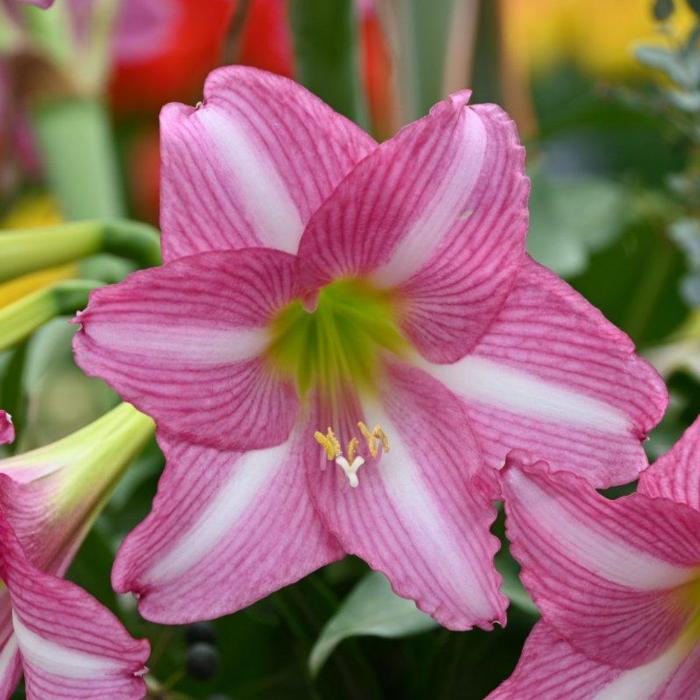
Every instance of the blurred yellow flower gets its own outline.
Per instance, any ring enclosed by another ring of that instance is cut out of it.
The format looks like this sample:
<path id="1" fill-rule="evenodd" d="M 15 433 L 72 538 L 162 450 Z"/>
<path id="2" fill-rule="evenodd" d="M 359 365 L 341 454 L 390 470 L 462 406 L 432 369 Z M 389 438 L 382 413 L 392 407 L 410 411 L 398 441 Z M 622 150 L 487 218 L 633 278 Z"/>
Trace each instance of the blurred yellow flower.
<path id="1" fill-rule="evenodd" d="M 78 263 L 71 263 L 42 270 L 22 276 L 4 283 L 0 285 L 0 309 L 35 291 L 61 280 L 73 279 L 79 276 Z"/>
<path id="2" fill-rule="evenodd" d="M 0 228 L 10 229 L 33 228 L 61 223 L 62 219 L 58 202 L 54 197 L 48 194 L 35 194 L 25 196 L 17 202 L 5 216 L 0 224 Z"/>
<path id="3" fill-rule="evenodd" d="M 47 194 L 36 194 L 22 197 L 0 222 L 0 228 L 13 230 L 39 227 L 61 223 L 62 220 L 58 204 L 55 198 Z M 75 278 L 79 274 L 77 263 L 71 263 L 34 272 L 9 281 L 0 285 L 0 309 L 34 291 L 60 280 Z"/>
<path id="4" fill-rule="evenodd" d="M 593 74 L 611 76 L 625 74 L 642 70 L 633 57 L 633 47 L 638 42 L 655 42 L 661 39 L 651 11 L 651 0 L 502 0 L 504 40 L 512 60 L 528 72 L 538 72 L 564 60 L 572 61 Z M 680 29 L 687 29 L 693 20 L 692 15 L 685 2 L 677 1 L 675 13 L 670 21 Z"/>

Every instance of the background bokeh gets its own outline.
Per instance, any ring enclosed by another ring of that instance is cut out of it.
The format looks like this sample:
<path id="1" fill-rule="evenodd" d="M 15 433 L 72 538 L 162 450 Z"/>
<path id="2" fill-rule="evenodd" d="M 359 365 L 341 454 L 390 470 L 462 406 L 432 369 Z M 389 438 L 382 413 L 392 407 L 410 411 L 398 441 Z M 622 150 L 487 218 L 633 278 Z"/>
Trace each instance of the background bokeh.
<path id="1" fill-rule="evenodd" d="M 87 6 L 105 0 L 60 0 L 42 17 L 38 8 L 17 9 L 10 0 L 0 0 L 0 228 L 14 230 L 103 215 L 121 215 L 158 225 L 158 110 L 168 101 L 197 102 L 206 73 L 220 64 L 239 63 L 261 67 L 298 80 L 382 140 L 453 90 L 471 86 L 474 102 L 497 101 L 515 118 L 528 151 L 528 168 L 532 183 L 529 249 L 533 256 L 559 273 L 631 337 L 667 380 L 672 398 L 668 414 L 647 444 L 651 459 L 667 450 L 700 411 L 700 34 L 697 2 L 662 0 L 197 0 L 115 0 L 115 15 L 101 35 L 84 19 Z M 482 698 L 510 674 L 537 613 L 517 582 L 517 567 L 504 548 L 498 561 L 512 602 L 507 629 L 458 633 L 437 628 L 411 607 L 395 599 L 381 577 L 367 575 L 366 565 L 349 557 L 233 616 L 189 629 L 151 625 L 138 617 L 132 600 L 116 598 L 109 585 L 111 562 L 120 540 L 148 511 L 163 461 L 154 444 L 132 467 L 81 549 L 69 575 L 115 611 L 135 635 L 152 639 L 151 697 L 250 700 L 300 698 Z M 14 414 L 19 438 L 6 454 L 42 445 L 81 427 L 118 401 L 102 382 L 86 378 L 72 363 L 70 340 L 74 327 L 57 318 L 21 346 L 0 356 L 0 404 Z M 100 256 L 0 284 L 0 308 L 55 280 L 81 276 L 117 281 L 131 269 L 123 260 Z M 54 22 L 55 43 L 39 46 L 39 24 Z"/>

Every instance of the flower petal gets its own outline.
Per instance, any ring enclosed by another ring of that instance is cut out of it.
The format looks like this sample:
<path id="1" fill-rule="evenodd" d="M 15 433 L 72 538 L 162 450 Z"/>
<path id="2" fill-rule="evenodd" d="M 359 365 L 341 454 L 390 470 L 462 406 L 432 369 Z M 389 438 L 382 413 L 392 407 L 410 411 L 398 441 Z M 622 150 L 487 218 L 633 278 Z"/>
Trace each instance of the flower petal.
<path id="1" fill-rule="evenodd" d="M 524 174 L 524 154 L 513 123 L 496 105 L 466 106 L 469 92 L 458 93 L 435 106 L 428 116 L 408 126 L 357 165 L 310 221 L 300 244 L 304 287 L 314 289 L 339 276 L 367 275 L 378 287 L 394 289 L 402 304 L 404 330 L 425 356 L 438 362 L 457 361 L 475 344 L 505 299 L 524 256 L 529 182 Z"/>
<path id="2" fill-rule="evenodd" d="M 249 67 L 232 66 L 214 70 L 205 82 L 204 101 L 195 108 L 175 103 L 165 106 L 161 113 L 162 191 L 161 219 L 164 257 L 168 260 L 205 251 L 261 246 L 275 248 L 294 254 L 306 222 L 353 165 L 376 147 L 373 139 L 352 123 L 332 110 L 312 94 L 291 80 Z"/>
<path id="3" fill-rule="evenodd" d="M 330 530 L 337 536 L 346 551 L 361 557 L 388 577 L 396 594 L 415 600 L 419 608 L 451 629 L 468 629 L 476 625 L 490 630 L 494 622 L 504 623 L 507 599 L 499 593 L 500 577 L 493 566 L 493 556 L 500 543 L 488 531 L 497 513 L 490 500 L 470 483 L 470 477 L 479 467 L 479 457 L 458 400 L 423 372 L 396 365 L 390 371 L 382 396 L 383 407 L 367 405 L 356 416 L 370 425 L 380 424 L 390 439 L 390 450 L 377 461 L 369 457 L 359 473 L 359 486 L 351 489 L 340 469 L 328 463 L 309 433 L 307 450 L 308 480 L 315 502 Z M 338 434 L 351 434 L 350 421 Z M 324 428 L 327 420 L 317 419 Z"/>
<path id="4" fill-rule="evenodd" d="M 10 415 L 4 411 L 0 410 L 0 445 L 10 443 L 14 440 L 15 436 L 14 427 Z"/>
<path id="5" fill-rule="evenodd" d="M 21 656 L 28 698 L 33 700 L 69 697 L 74 700 L 107 697 L 117 700 L 137 700 L 145 695 L 146 689 L 142 678 L 150 649 L 147 640 L 134 640 L 112 614 L 78 586 L 40 571 L 28 562 L 15 536 L 4 517 L 0 517 L 0 573 L 10 592 L 14 634 Z"/>
<path id="6" fill-rule="evenodd" d="M 487 700 L 521 700 L 526 697 L 541 700 L 695 700 L 700 688 L 700 646 L 688 654 L 688 647 L 673 646 L 662 655 L 642 666 L 627 670 L 618 669 L 592 660 L 574 649 L 544 622 L 539 622 L 529 636 L 517 667 L 511 677 L 488 696 Z"/>
<path id="7" fill-rule="evenodd" d="M 21 661 L 16 639 L 13 634 L 11 609 L 9 593 L 4 585 L 0 581 L 0 698 L 6 700 L 12 696 L 21 676 Z"/>
<path id="8" fill-rule="evenodd" d="M 134 592 L 138 595 L 140 613 L 149 620 L 170 624 L 213 618 L 236 611 L 343 555 L 337 544 L 326 532 L 308 497 L 301 461 L 298 435 L 292 434 L 288 442 L 269 449 L 236 453 L 192 446 L 162 436 L 158 438 L 168 461 L 151 513 L 127 538 L 117 556 L 112 578 L 115 589 L 120 592 Z"/>
<path id="9" fill-rule="evenodd" d="M 102 377 L 125 398 L 154 418 L 162 430 L 194 443 L 225 449 L 241 449 L 279 444 L 287 438 L 299 406 L 293 384 L 273 376 L 260 356 L 268 341 L 266 325 L 277 310 L 296 295 L 296 258 L 278 251 L 251 249 L 204 254 L 174 261 L 162 267 L 132 274 L 124 282 L 92 292 L 88 309 L 79 316 L 81 331 L 75 336 L 74 347 L 77 362 L 88 375 Z"/>
<path id="10" fill-rule="evenodd" d="M 573 470 L 599 488 L 632 481 L 648 463 L 641 442 L 662 417 L 667 403 L 667 392 L 661 379 L 653 368 L 634 354 L 632 342 L 563 281 L 530 259 L 521 270 L 517 283 L 499 315 L 471 354 L 453 365 L 434 365 L 427 370 L 466 401 L 471 422 L 489 465 L 498 469 L 511 449 L 524 449 L 549 463 L 553 470 Z"/>
<path id="11" fill-rule="evenodd" d="M 523 455 L 511 454 L 501 477 L 507 517 L 506 525 L 512 553 L 522 566 L 521 578 L 546 620 L 564 638 L 589 657 L 624 668 L 632 667 L 651 660 L 665 649 L 689 620 L 693 612 L 687 601 L 688 591 L 681 587 L 697 579 L 700 562 L 700 513 L 665 499 L 653 499 L 637 494 L 612 501 L 601 496 L 582 479 L 566 472 L 549 473 L 545 463 L 527 464 Z"/>
<path id="12" fill-rule="evenodd" d="M 523 700 L 523 698 L 537 698 L 541 700 L 592 700 L 596 694 L 621 672 L 594 661 L 575 650 L 544 622 L 540 621 L 535 625 L 526 642 L 516 669 L 510 677 L 488 696 L 486 700 Z"/>
<path id="13" fill-rule="evenodd" d="M 653 497 L 663 497 L 680 503 L 684 503 L 696 510 L 700 510 L 700 417 L 698 417 L 672 449 L 661 457 L 648 469 L 641 474 L 638 491 Z"/>

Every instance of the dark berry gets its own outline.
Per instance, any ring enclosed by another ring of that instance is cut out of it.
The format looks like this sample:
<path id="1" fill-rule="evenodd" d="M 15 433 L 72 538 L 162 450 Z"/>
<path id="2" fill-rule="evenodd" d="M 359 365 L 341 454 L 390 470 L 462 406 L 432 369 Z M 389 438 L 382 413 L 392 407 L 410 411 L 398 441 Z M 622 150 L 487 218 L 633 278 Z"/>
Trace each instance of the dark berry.
<path id="1" fill-rule="evenodd" d="M 216 648 L 209 644 L 202 642 L 197 642 L 191 646 L 187 652 L 186 659 L 186 665 L 188 674 L 195 679 L 204 681 L 209 679 L 216 675 L 219 669 L 220 663 L 219 653 Z"/>
<path id="2" fill-rule="evenodd" d="M 185 636 L 187 645 L 190 646 L 199 642 L 204 642 L 210 644 L 216 644 L 216 631 L 214 625 L 210 622 L 198 622 L 188 626 L 185 631 Z"/>
<path id="3" fill-rule="evenodd" d="M 674 0 L 656 0 L 653 4 L 653 12 L 654 16 L 657 21 L 665 21 L 670 17 L 674 10 Z"/>

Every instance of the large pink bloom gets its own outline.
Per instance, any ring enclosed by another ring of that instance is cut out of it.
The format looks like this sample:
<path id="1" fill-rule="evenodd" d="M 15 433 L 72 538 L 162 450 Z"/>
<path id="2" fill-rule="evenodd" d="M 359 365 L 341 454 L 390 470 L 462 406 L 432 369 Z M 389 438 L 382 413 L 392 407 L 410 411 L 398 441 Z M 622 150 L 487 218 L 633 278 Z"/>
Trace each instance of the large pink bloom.
<path id="1" fill-rule="evenodd" d="M 638 493 L 612 501 L 604 499 L 577 476 L 549 473 L 543 463 L 530 465 L 514 456 L 503 477 L 507 517 L 507 530 L 514 554 L 523 567 L 522 579 L 541 611 L 543 619 L 530 636 L 513 676 L 489 697 L 493 700 L 520 700 L 530 698 L 550 700 L 694 700 L 700 697 L 700 417 L 673 449 L 642 474 Z"/>
<path id="2" fill-rule="evenodd" d="M 134 274 L 123 283 L 94 292 L 74 344 L 77 360 L 87 373 L 103 377 L 125 397 L 156 419 L 167 464 L 151 514 L 126 540 L 112 574 L 116 589 L 138 593 L 141 611 L 147 618 L 172 623 L 217 616 L 240 608 L 348 552 L 387 574 L 394 588 L 451 629 L 503 622 L 506 603 L 491 559 L 499 543 L 488 531 L 494 517 L 488 476 L 513 446 L 534 448 L 557 468 L 574 469 L 599 486 L 627 481 L 647 464 L 640 443 L 660 418 L 666 403 L 665 389 L 653 370 L 633 354 L 633 344 L 569 287 L 525 255 L 528 183 L 514 124 L 496 105 L 467 106 L 468 92 L 454 94 L 382 146 L 292 81 L 240 66 L 216 70 L 207 80 L 204 102 L 195 108 L 172 104 L 162 110 L 164 267 Z"/>

